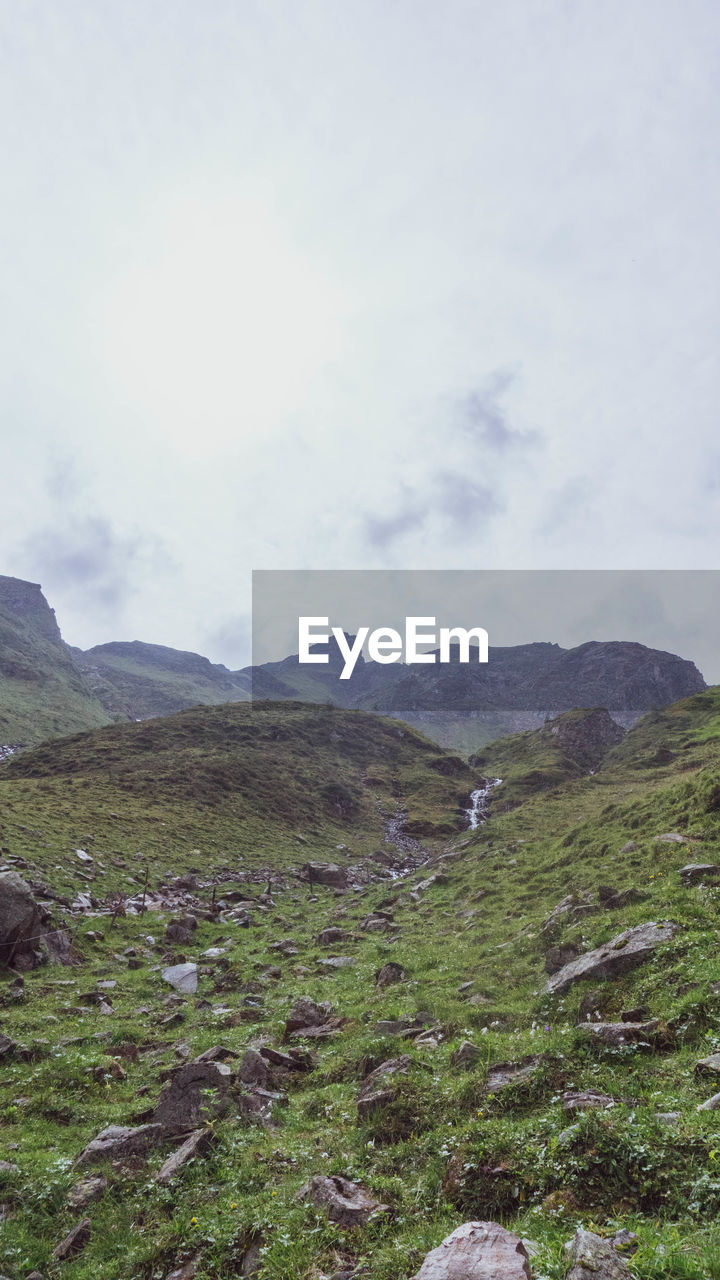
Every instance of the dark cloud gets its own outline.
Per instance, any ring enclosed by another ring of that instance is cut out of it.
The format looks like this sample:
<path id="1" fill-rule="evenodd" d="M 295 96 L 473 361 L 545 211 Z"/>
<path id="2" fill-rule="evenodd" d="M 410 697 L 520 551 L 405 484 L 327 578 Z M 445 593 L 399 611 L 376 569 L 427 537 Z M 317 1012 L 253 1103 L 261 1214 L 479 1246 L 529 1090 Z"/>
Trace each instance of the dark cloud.
<path id="1" fill-rule="evenodd" d="M 489 485 L 474 480 L 464 474 L 445 470 L 438 476 L 435 485 L 435 505 L 452 523 L 465 527 L 477 525 L 481 520 L 500 513 L 504 508 L 504 504 Z"/>
<path id="2" fill-rule="evenodd" d="M 372 547 L 385 548 L 406 534 L 423 526 L 427 518 L 428 508 L 418 499 L 406 498 L 404 503 L 394 515 L 385 517 L 367 516 L 365 520 L 365 539 Z"/>
<path id="3" fill-rule="evenodd" d="M 166 557 L 156 542 L 138 533 L 123 533 L 114 528 L 105 517 L 87 516 L 57 525 L 48 525 L 34 532 L 24 541 L 23 552 L 45 585 L 53 591 L 78 593 L 94 607 L 107 613 L 116 612 L 137 589 L 137 577 L 141 564 L 146 565 L 148 561 L 165 561 L 162 568 L 167 569 Z"/>
<path id="4" fill-rule="evenodd" d="M 456 416 L 460 431 L 475 441 L 500 453 L 519 447 L 524 448 L 535 446 L 541 441 L 540 432 L 517 430 L 509 424 L 507 412 L 500 403 L 501 398 L 517 381 L 517 374 L 509 370 L 496 370 L 481 387 L 466 394 L 457 402 Z"/>

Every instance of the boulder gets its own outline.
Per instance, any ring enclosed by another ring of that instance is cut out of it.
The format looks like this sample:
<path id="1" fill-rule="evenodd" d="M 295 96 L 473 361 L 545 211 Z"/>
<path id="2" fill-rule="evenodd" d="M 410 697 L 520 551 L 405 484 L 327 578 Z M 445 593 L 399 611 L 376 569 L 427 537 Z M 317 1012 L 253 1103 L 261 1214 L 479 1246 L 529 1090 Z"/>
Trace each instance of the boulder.
<path id="1" fill-rule="evenodd" d="M 349 881 L 347 871 L 337 864 L 329 863 L 308 862 L 300 869 L 299 876 L 310 884 L 317 884 L 339 888 L 347 888 Z"/>
<path id="2" fill-rule="evenodd" d="M 451 1056 L 451 1065 L 458 1067 L 468 1067 L 476 1064 L 482 1055 L 480 1049 L 469 1041 L 463 1041 L 459 1047 Z"/>
<path id="3" fill-rule="evenodd" d="M 123 1159 L 146 1155 L 148 1150 L 163 1140 L 164 1134 L 162 1126 L 156 1123 L 149 1123 L 133 1128 L 122 1126 L 110 1126 L 102 1131 L 91 1141 L 78 1158 L 77 1164 L 92 1164 L 107 1159 Z"/>
<path id="4" fill-rule="evenodd" d="M 414 1280 L 530 1280 L 529 1254 L 521 1239 L 495 1222 L 472 1221 L 463 1224 L 445 1238 L 439 1246 L 428 1254 Z"/>
<path id="5" fill-rule="evenodd" d="M 18 969 L 29 969 L 40 963 L 42 959 L 38 936 L 42 931 L 43 913 L 36 901 L 30 888 L 16 871 L 0 872 L 0 963 Z"/>
<path id="6" fill-rule="evenodd" d="M 377 971 L 375 977 L 375 983 L 376 987 L 383 988 L 396 983 L 403 981 L 406 976 L 405 971 L 401 965 L 395 962 L 388 962 Z"/>
<path id="7" fill-rule="evenodd" d="M 648 959 L 657 947 L 672 939 L 677 931 L 677 925 L 668 921 L 660 923 L 650 922 L 626 930 L 605 944 L 586 953 L 567 964 L 549 979 L 546 990 L 552 994 L 563 994 L 576 982 L 591 978 L 612 978 L 622 975 Z"/>
<path id="8" fill-rule="evenodd" d="M 695 1072 L 699 1074 L 720 1074 L 720 1052 L 715 1052 L 700 1060 L 696 1063 Z"/>
<path id="9" fill-rule="evenodd" d="M 580 1030 L 594 1040 L 599 1043 L 609 1047 L 618 1047 L 629 1044 L 651 1043 L 656 1039 L 660 1026 L 659 1020 L 654 1019 L 646 1022 L 625 1022 L 613 1023 L 605 1022 L 581 1024 Z"/>
<path id="10" fill-rule="evenodd" d="M 316 940 L 317 944 L 323 946 L 333 945 L 338 942 L 345 941 L 348 936 L 347 931 L 341 927 L 331 926 L 321 931 Z"/>
<path id="11" fill-rule="evenodd" d="M 298 998 L 293 1005 L 286 1021 L 285 1032 L 286 1037 L 298 1031 L 304 1031 L 310 1028 L 320 1027 L 327 1023 L 331 1014 L 331 1007 L 327 1002 L 317 1003 L 307 996 Z"/>
<path id="12" fill-rule="evenodd" d="M 389 1211 L 389 1206 L 382 1204 L 361 1186 L 337 1175 L 329 1176 L 317 1175 L 297 1193 L 297 1199 L 310 1202 L 317 1208 L 322 1209 L 332 1221 L 345 1228 L 367 1225 L 370 1218 Z"/>
<path id="13" fill-rule="evenodd" d="M 68 1205 L 73 1208 L 78 1209 L 85 1207 L 103 1196 L 109 1185 L 108 1180 L 104 1177 L 99 1175 L 82 1179 L 73 1186 L 68 1194 Z"/>
<path id="14" fill-rule="evenodd" d="M 226 1064 L 213 1061 L 188 1063 L 177 1070 L 158 1101 L 153 1117 L 154 1123 L 161 1126 L 165 1133 L 180 1133 L 197 1128 L 228 1111 L 232 1072 Z"/>
<path id="15" fill-rule="evenodd" d="M 513 1062 L 495 1064 L 490 1070 L 483 1089 L 486 1094 L 495 1094 L 510 1086 L 524 1081 L 532 1077 L 539 1068 L 543 1059 L 541 1055 L 531 1055 L 523 1059 Z"/>
<path id="16" fill-rule="evenodd" d="M 353 957 L 345 956 L 337 956 L 319 960 L 318 963 L 319 967 L 331 970 L 339 970 L 356 966 L 356 961 Z"/>
<path id="17" fill-rule="evenodd" d="M 187 962 L 166 968 L 162 970 L 162 978 L 181 994 L 194 994 L 197 990 L 198 982 L 197 965 L 191 962 Z"/>
<path id="18" fill-rule="evenodd" d="M 53 1257 L 59 1261 L 63 1261 L 81 1252 L 89 1241 L 91 1233 L 91 1222 L 90 1218 L 85 1218 L 76 1225 L 53 1251 Z"/>
<path id="19" fill-rule="evenodd" d="M 251 1048 L 245 1052 L 239 1067 L 238 1074 L 240 1080 L 243 1084 L 264 1086 L 268 1083 L 269 1071 L 268 1064 L 258 1051 Z"/>
<path id="20" fill-rule="evenodd" d="M 385 1081 L 390 1077 L 397 1075 L 406 1075 L 412 1059 L 407 1055 L 403 1055 L 397 1058 L 388 1060 L 372 1071 L 364 1080 L 357 1098 L 358 1117 L 365 1120 L 377 1110 L 393 1101 L 397 1095 L 397 1091 L 391 1086 L 386 1086 Z"/>
<path id="21" fill-rule="evenodd" d="M 698 1105 L 696 1109 L 700 1112 L 703 1111 L 711 1111 L 720 1108 L 720 1093 L 719 1093 L 712 1096 L 704 1102 Z"/>
<path id="22" fill-rule="evenodd" d="M 545 971 L 550 975 L 557 973 L 564 967 L 576 959 L 579 953 L 579 948 L 574 944 L 563 945 L 551 947 L 546 954 L 545 959 Z"/>
<path id="23" fill-rule="evenodd" d="M 173 942 L 183 946 L 191 944 L 194 940 L 194 933 L 197 928 L 197 920 L 195 916 L 188 914 L 170 920 L 166 928 L 165 935 L 166 941 Z"/>
<path id="24" fill-rule="evenodd" d="M 707 863 L 689 863 L 678 871 L 685 887 L 691 887 L 703 883 L 707 880 L 716 879 L 720 876 L 720 865 Z"/>
<path id="25" fill-rule="evenodd" d="M 631 1280 L 632 1275 L 624 1260 L 618 1253 L 612 1243 L 581 1227 L 567 1247 L 570 1257 L 571 1267 L 565 1280 Z"/>
<path id="26" fill-rule="evenodd" d="M 156 1181 L 162 1185 L 167 1185 L 175 1178 L 182 1167 L 197 1155 L 203 1154 L 208 1148 L 212 1140 L 213 1135 L 211 1130 L 206 1127 L 193 1131 L 182 1144 L 164 1163 L 157 1175 Z"/>

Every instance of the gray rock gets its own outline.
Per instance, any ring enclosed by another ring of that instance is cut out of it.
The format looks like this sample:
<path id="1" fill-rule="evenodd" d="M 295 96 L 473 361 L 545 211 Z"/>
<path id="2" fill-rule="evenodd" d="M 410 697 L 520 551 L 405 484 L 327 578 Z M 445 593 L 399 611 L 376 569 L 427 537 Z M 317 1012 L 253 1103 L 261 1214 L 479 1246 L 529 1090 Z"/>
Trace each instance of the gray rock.
<path id="1" fill-rule="evenodd" d="M 618 1253 L 611 1242 L 603 1239 L 592 1232 L 580 1228 L 570 1243 L 566 1247 L 570 1255 L 571 1267 L 565 1280 L 631 1280 L 632 1275 L 623 1259 Z"/>
<path id="2" fill-rule="evenodd" d="M 0 1060 L 4 1058 L 9 1058 L 13 1056 L 17 1048 L 17 1043 L 7 1036 L 1 1033 L 0 1034 Z"/>
<path id="3" fill-rule="evenodd" d="M 364 1080 L 357 1098 L 358 1115 L 360 1119 L 366 1119 L 377 1110 L 393 1101 L 397 1095 L 397 1090 L 385 1083 L 391 1077 L 406 1074 L 412 1059 L 407 1055 L 403 1055 L 397 1058 L 388 1060 L 372 1071 Z"/>
<path id="4" fill-rule="evenodd" d="M 333 945 L 338 942 L 345 941 L 349 935 L 345 929 L 339 927 L 331 926 L 321 931 L 316 940 L 319 945 L 324 946 Z"/>
<path id="5" fill-rule="evenodd" d="M 320 967 L 332 970 L 339 970 L 344 968 L 355 967 L 356 961 L 353 957 L 345 956 L 337 956 L 319 960 L 318 964 Z"/>
<path id="6" fill-rule="evenodd" d="M 495 1094 L 510 1086 L 524 1081 L 532 1077 L 538 1070 L 542 1062 L 542 1055 L 532 1055 L 518 1061 L 496 1064 L 491 1068 L 484 1086 L 484 1092 L 488 1094 Z"/>
<path id="7" fill-rule="evenodd" d="M 456 1067 L 468 1067 L 474 1065 L 482 1056 L 480 1049 L 469 1041 L 464 1041 L 452 1055 L 451 1060 L 451 1064 Z"/>
<path id="8" fill-rule="evenodd" d="M 574 944 L 563 945 L 551 947 L 546 954 L 545 959 L 545 971 L 550 975 L 557 973 L 564 967 L 576 959 L 579 953 L 579 948 Z"/>
<path id="9" fill-rule="evenodd" d="M 20 1172 L 18 1165 L 16 1163 L 9 1161 L 4 1160 L 0 1160 L 0 1174 L 9 1175 L 14 1175 Z"/>
<path id="10" fill-rule="evenodd" d="M 406 977 L 405 971 L 401 965 L 395 962 L 388 962 L 379 969 L 375 976 L 375 983 L 377 987 L 383 988 L 401 981 Z"/>
<path id="11" fill-rule="evenodd" d="M 191 944 L 194 940 L 194 934 L 198 923 L 195 916 L 187 914 L 169 921 L 164 935 L 166 940 L 184 946 Z"/>
<path id="12" fill-rule="evenodd" d="M 528 1252 L 521 1238 L 494 1222 L 472 1221 L 463 1224 L 445 1238 L 439 1246 L 428 1254 L 414 1280 L 530 1280 L 531 1275 Z"/>
<path id="13" fill-rule="evenodd" d="M 337 1175 L 330 1176 L 316 1175 L 311 1181 L 299 1190 L 296 1198 L 301 1201 L 308 1201 L 326 1213 L 330 1220 L 345 1228 L 367 1225 L 370 1218 L 389 1211 L 389 1206 L 382 1204 L 361 1186 Z"/>
<path id="14" fill-rule="evenodd" d="M 297 999 L 291 1009 L 286 1021 L 285 1032 L 287 1036 L 299 1031 L 322 1026 L 327 1023 L 331 1014 L 331 1007 L 327 1002 L 317 1003 L 306 995 Z"/>
<path id="15" fill-rule="evenodd" d="M 102 1131 L 91 1141 L 78 1158 L 77 1164 L 92 1164 L 107 1159 L 123 1159 L 131 1157 L 144 1156 L 149 1149 L 163 1140 L 164 1132 L 161 1125 L 153 1122 L 133 1128 L 122 1126 L 110 1126 Z"/>
<path id="16" fill-rule="evenodd" d="M 719 1092 L 697 1106 L 697 1111 L 711 1111 L 720 1108 L 720 1093 Z"/>
<path id="17" fill-rule="evenodd" d="M 551 977 L 547 985 L 547 992 L 554 994 L 564 993 L 576 982 L 591 978 L 608 978 L 620 976 L 647 960 L 657 947 L 672 939 L 679 927 L 670 921 L 660 923 L 650 922 L 626 930 L 605 944 L 583 955 L 566 965 L 556 974 Z"/>
<path id="18" fill-rule="evenodd" d="M 200 1255 L 196 1256 L 187 1260 L 166 1276 L 165 1280 L 194 1280 L 199 1269 L 201 1260 Z"/>
<path id="19" fill-rule="evenodd" d="M 653 1043 L 660 1025 L 658 1019 L 645 1022 L 635 1023 L 631 1022 L 609 1023 L 585 1023 L 579 1028 L 593 1040 L 609 1047 L 618 1047 L 629 1044 L 646 1043 Z"/>
<path id="20" fill-rule="evenodd" d="M 32 968 L 42 959 L 38 946 L 38 936 L 42 931 L 42 913 L 30 888 L 16 871 L 0 872 L 0 963 L 20 969 Z"/>
<path id="21" fill-rule="evenodd" d="M 251 1048 L 246 1051 L 243 1057 L 238 1072 L 239 1078 L 244 1084 L 265 1086 L 268 1082 L 269 1074 L 268 1064 L 259 1052 Z"/>
<path id="22" fill-rule="evenodd" d="M 326 863 L 308 862 L 301 868 L 299 876 L 310 883 L 340 888 L 347 888 L 350 879 L 345 869 L 336 864 Z"/>
<path id="23" fill-rule="evenodd" d="M 53 1257 L 59 1261 L 63 1261 L 81 1252 L 90 1240 L 91 1230 L 91 1222 L 90 1218 L 85 1218 L 76 1225 L 53 1251 Z"/>
<path id="24" fill-rule="evenodd" d="M 290 1049 L 289 1053 L 284 1053 L 274 1048 L 267 1046 L 261 1046 L 260 1051 L 261 1057 L 274 1066 L 280 1067 L 286 1070 L 306 1072 L 312 1070 L 314 1063 L 312 1056 L 306 1050 L 294 1048 Z"/>
<path id="25" fill-rule="evenodd" d="M 226 1113 L 229 1106 L 229 1096 L 232 1073 L 227 1065 L 215 1061 L 202 1063 L 194 1062 L 180 1067 L 174 1074 L 169 1084 L 160 1096 L 153 1117 L 154 1123 L 161 1126 L 164 1132 L 179 1133 L 198 1128 L 215 1118 Z"/>
<path id="26" fill-rule="evenodd" d="M 191 962 L 181 964 L 162 969 L 162 978 L 181 994 L 194 994 L 197 990 L 198 982 L 197 965 Z"/>
<path id="27" fill-rule="evenodd" d="M 654 843 L 669 843 L 681 845 L 689 843 L 688 842 L 687 838 L 676 832 L 669 833 L 663 833 L 654 837 Z"/>
<path id="28" fill-rule="evenodd" d="M 192 1132 L 182 1144 L 164 1163 L 157 1175 L 156 1180 L 160 1185 L 167 1185 L 173 1180 L 184 1165 L 197 1155 L 203 1154 L 208 1148 L 212 1140 L 213 1135 L 211 1129 L 202 1128 Z"/>
<path id="29" fill-rule="evenodd" d="M 563 1109 L 567 1112 L 590 1109 L 608 1109 L 616 1105 L 616 1100 L 610 1096 L 594 1090 L 575 1091 L 569 1090 L 562 1093 L 562 1101 Z"/>
<path id="30" fill-rule="evenodd" d="M 696 1063 L 695 1072 L 699 1074 L 720 1074 L 720 1052 L 715 1052 L 700 1060 Z"/>
<path id="31" fill-rule="evenodd" d="M 99 1175 L 89 1177 L 81 1180 L 72 1187 L 68 1195 L 68 1203 L 70 1207 L 77 1209 L 83 1208 L 102 1197 L 110 1184 L 105 1177 Z"/>
<path id="32" fill-rule="evenodd" d="M 706 880 L 711 879 L 716 879 L 720 874 L 720 865 L 716 864 L 702 863 L 691 863 L 680 869 L 678 873 L 686 887 L 690 887 L 702 883 Z"/>

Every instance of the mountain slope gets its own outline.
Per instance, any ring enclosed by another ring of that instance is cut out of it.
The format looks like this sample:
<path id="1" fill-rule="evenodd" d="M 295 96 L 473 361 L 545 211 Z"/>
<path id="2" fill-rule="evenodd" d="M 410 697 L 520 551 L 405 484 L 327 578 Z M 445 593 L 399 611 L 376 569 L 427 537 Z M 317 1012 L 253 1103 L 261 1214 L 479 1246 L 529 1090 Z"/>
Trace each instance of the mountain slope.
<path id="1" fill-rule="evenodd" d="M 249 700 L 249 679 L 199 655 L 163 646 L 134 641 L 105 643 L 86 651 L 75 649 L 73 655 L 77 666 L 103 705 L 116 716 L 132 720 L 168 715 L 183 708 L 201 704 L 210 705 Z"/>
<path id="2" fill-rule="evenodd" d="M 76 667 L 39 585 L 8 577 L 0 577 L 0 744 L 31 743 L 105 724 L 111 717 Z"/>

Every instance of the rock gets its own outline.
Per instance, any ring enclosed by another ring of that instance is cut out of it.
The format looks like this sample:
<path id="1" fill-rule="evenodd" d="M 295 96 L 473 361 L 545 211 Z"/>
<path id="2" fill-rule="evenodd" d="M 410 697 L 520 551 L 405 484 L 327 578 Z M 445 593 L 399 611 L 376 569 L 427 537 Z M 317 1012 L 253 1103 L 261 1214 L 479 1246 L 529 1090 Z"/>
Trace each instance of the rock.
<path id="1" fill-rule="evenodd" d="M 331 1013 L 331 1006 L 326 1002 L 318 1004 L 309 997 L 304 996 L 297 999 L 291 1009 L 285 1024 L 285 1033 L 286 1037 L 298 1031 L 304 1031 L 310 1028 L 320 1027 L 327 1023 Z"/>
<path id="2" fill-rule="evenodd" d="M 17 1043 L 7 1036 L 1 1033 L 0 1034 L 0 1060 L 12 1057 L 17 1049 Z"/>
<path id="3" fill-rule="evenodd" d="M 108 1179 L 99 1175 L 82 1179 L 73 1186 L 68 1194 L 68 1206 L 77 1209 L 83 1208 L 102 1197 L 109 1186 Z"/>
<path id="4" fill-rule="evenodd" d="M 695 1066 L 695 1072 L 699 1074 L 716 1074 L 720 1073 L 720 1052 L 716 1052 L 698 1061 Z"/>
<path id="5" fill-rule="evenodd" d="M 676 832 L 669 833 L 664 833 L 654 837 L 654 843 L 668 843 L 681 845 L 689 843 L 688 842 L 687 838 Z"/>
<path id="6" fill-rule="evenodd" d="M 455 1052 L 451 1055 L 451 1065 L 458 1067 L 466 1067 L 474 1065 L 482 1056 L 480 1049 L 469 1041 L 464 1041 Z"/>
<path id="7" fill-rule="evenodd" d="M 591 893 L 586 892 L 580 893 L 571 893 L 561 900 L 545 919 L 541 927 L 543 933 L 552 936 L 558 933 L 569 921 L 586 914 L 597 911 L 597 907 L 593 902 Z"/>
<path id="8" fill-rule="evenodd" d="M 484 1086 L 484 1093 L 489 1094 L 495 1094 L 510 1086 L 529 1079 L 540 1067 L 543 1057 L 539 1055 L 532 1055 L 515 1062 L 495 1064 L 491 1069 Z"/>
<path id="9" fill-rule="evenodd" d="M 309 1201 L 316 1207 L 325 1211 L 330 1220 L 345 1228 L 367 1225 L 370 1218 L 389 1211 L 389 1206 L 382 1204 L 361 1186 L 337 1175 L 329 1176 L 317 1175 L 297 1193 L 296 1199 L 303 1201 Z"/>
<path id="10" fill-rule="evenodd" d="M 697 1106 L 697 1111 L 711 1111 L 720 1108 L 720 1093 L 719 1093 L 712 1096 L 704 1102 Z"/>
<path id="11" fill-rule="evenodd" d="M 175 1269 L 165 1277 L 165 1280 L 194 1280 L 199 1269 L 201 1259 L 199 1254 L 194 1257 L 189 1259 Z"/>
<path id="12" fill-rule="evenodd" d="M 253 1049 L 248 1049 L 244 1055 L 238 1071 L 239 1078 L 244 1084 L 265 1086 L 268 1082 L 269 1070 L 267 1063 L 260 1053 Z"/>
<path id="13" fill-rule="evenodd" d="M 176 990 L 184 994 L 194 994 L 197 990 L 198 983 L 197 966 L 193 962 L 189 962 L 162 969 L 162 978 Z"/>
<path id="14" fill-rule="evenodd" d="M 389 1077 L 406 1074 L 412 1059 L 407 1055 L 403 1055 L 397 1058 L 388 1060 L 372 1071 L 364 1080 L 357 1098 L 358 1115 L 360 1119 L 366 1119 L 377 1110 L 393 1101 L 397 1095 L 397 1091 L 391 1087 L 385 1087 L 383 1083 Z"/>
<path id="15" fill-rule="evenodd" d="M 549 949 L 545 957 L 545 971 L 550 975 L 557 973 L 565 966 L 577 958 L 580 949 L 574 944 L 567 944 L 560 946 L 555 946 Z"/>
<path id="16" fill-rule="evenodd" d="M 550 994 L 563 994 L 576 982 L 590 978 L 608 978 L 620 976 L 648 959 L 658 946 L 670 940 L 677 931 L 677 924 L 667 921 L 660 924 L 650 922 L 626 930 L 607 943 L 582 955 L 577 959 L 564 966 L 561 970 L 550 978 L 546 989 Z"/>
<path id="17" fill-rule="evenodd" d="M 89 1241 L 91 1233 L 91 1222 L 90 1218 L 85 1218 L 75 1226 L 53 1252 L 53 1257 L 61 1261 L 73 1256 L 82 1251 Z"/>
<path id="18" fill-rule="evenodd" d="M 630 838 L 619 850 L 620 853 L 625 853 L 632 852 L 636 851 L 639 847 L 635 841 Z"/>
<path id="19" fill-rule="evenodd" d="M 288 938 L 273 943 L 268 946 L 268 950 L 282 954 L 284 957 L 289 958 L 298 954 L 298 946 L 294 939 Z"/>
<path id="20" fill-rule="evenodd" d="M 292 1048 L 287 1054 L 268 1046 L 263 1046 L 259 1049 L 263 1059 L 275 1066 L 288 1070 L 306 1072 L 312 1069 L 314 1063 L 310 1054 L 306 1050 Z"/>
<path id="21" fill-rule="evenodd" d="M 472 1221 L 463 1224 L 445 1238 L 439 1246 L 428 1254 L 414 1280 L 530 1280 L 529 1255 L 521 1239 L 495 1222 Z"/>
<path id="22" fill-rule="evenodd" d="M 430 876 L 420 881 L 414 888 L 415 893 L 421 894 L 427 891 L 436 885 L 445 885 L 448 881 L 448 876 L 442 873 L 438 873 Z"/>
<path id="23" fill-rule="evenodd" d="M 396 983 L 403 981 L 406 976 L 405 971 L 401 965 L 395 962 L 388 962 L 377 971 L 375 977 L 375 983 L 376 987 L 383 988 Z"/>
<path id="24" fill-rule="evenodd" d="M 348 875 L 345 869 L 336 864 L 326 863 L 308 862 L 300 869 L 299 876 L 310 884 L 318 884 L 340 888 L 347 888 L 349 881 Z"/>
<path id="25" fill-rule="evenodd" d="M 318 960 L 319 967 L 334 970 L 339 970 L 345 968 L 354 967 L 357 961 L 352 957 L 342 956 Z"/>
<path id="26" fill-rule="evenodd" d="M 388 913 L 377 912 L 365 918 L 359 925 L 360 930 L 364 932 L 383 932 L 387 931 L 393 927 L 393 917 Z"/>
<path id="27" fill-rule="evenodd" d="M 333 945 L 338 942 L 345 941 L 348 936 L 347 931 L 343 928 L 331 926 L 321 931 L 316 940 L 317 944 L 323 946 Z"/>
<path id="28" fill-rule="evenodd" d="M 77 1159 L 77 1164 L 92 1164 L 107 1159 L 122 1159 L 145 1155 L 149 1149 L 162 1141 L 164 1134 L 162 1127 L 156 1123 L 149 1123 L 133 1128 L 122 1126 L 110 1126 L 103 1130 L 88 1145 Z"/>
<path id="29" fill-rule="evenodd" d="M 227 1065 L 216 1062 L 203 1063 L 193 1062 L 180 1067 L 174 1074 L 169 1084 L 160 1096 L 153 1117 L 154 1123 L 161 1126 L 164 1132 L 178 1133 L 197 1128 L 218 1116 L 223 1115 L 228 1109 L 231 1078 L 231 1070 Z"/>
<path id="30" fill-rule="evenodd" d="M 678 873 L 683 881 L 685 887 L 689 887 L 700 884 L 709 879 L 716 879 L 720 874 L 720 865 L 707 863 L 691 863 L 680 869 Z"/>
<path id="31" fill-rule="evenodd" d="M 562 1101 L 563 1109 L 567 1112 L 590 1109 L 608 1109 L 616 1105 L 616 1100 L 610 1096 L 591 1089 L 590 1090 L 578 1091 L 566 1090 L 562 1095 Z"/>
<path id="32" fill-rule="evenodd" d="M 182 1144 L 164 1163 L 157 1175 L 156 1181 L 162 1185 L 166 1185 L 170 1183 L 185 1164 L 195 1156 L 202 1154 L 207 1150 L 212 1140 L 212 1131 L 206 1128 L 202 1128 L 192 1132 Z"/>
<path id="33" fill-rule="evenodd" d="M 632 1274 L 610 1241 L 603 1239 L 592 1232 L 580 1228 L 570 1243 L 566 1247 L 570 1255 L 571 1266 L 565 1280 L 631 1280 Z"/>
<path id="34" fill-rule="evenodd" d="M 619 1047 L 626 1044 L 651 1043 L 656 1039 L 660 1025 L 659 1020 L 655 1019 L 646 1022 L 594 1023 L 581 1024 L 580 1029 L 597 1042 L 610 1047 Z"/>
<path id="35" fill-rule="evenodd" d="M 42 931 L 43 914 L 30 888 L 16 871 L 0 872 L 0 964 L 20 969 L 33 968 L 43 959 L 38 946 L 38 936 Z"/>
<path id="36" fill-rule="evenodd" d="M 165 931 L 165 937 L 166 941 L 177 943 L 184 946 L 191 944 L 194 940 L 194 933 L 197 928 L 198 923 L 196 917 L 190 914 L 186 914 L 169 921 Z"/>
<path id="37" fill-rule="evenodd" d="M 9 1175 L 14 1175 L 19 1173 L 19 1168 L 16 1163 L 4 1160 L 0 1160 L 0 1174 Z"/>

